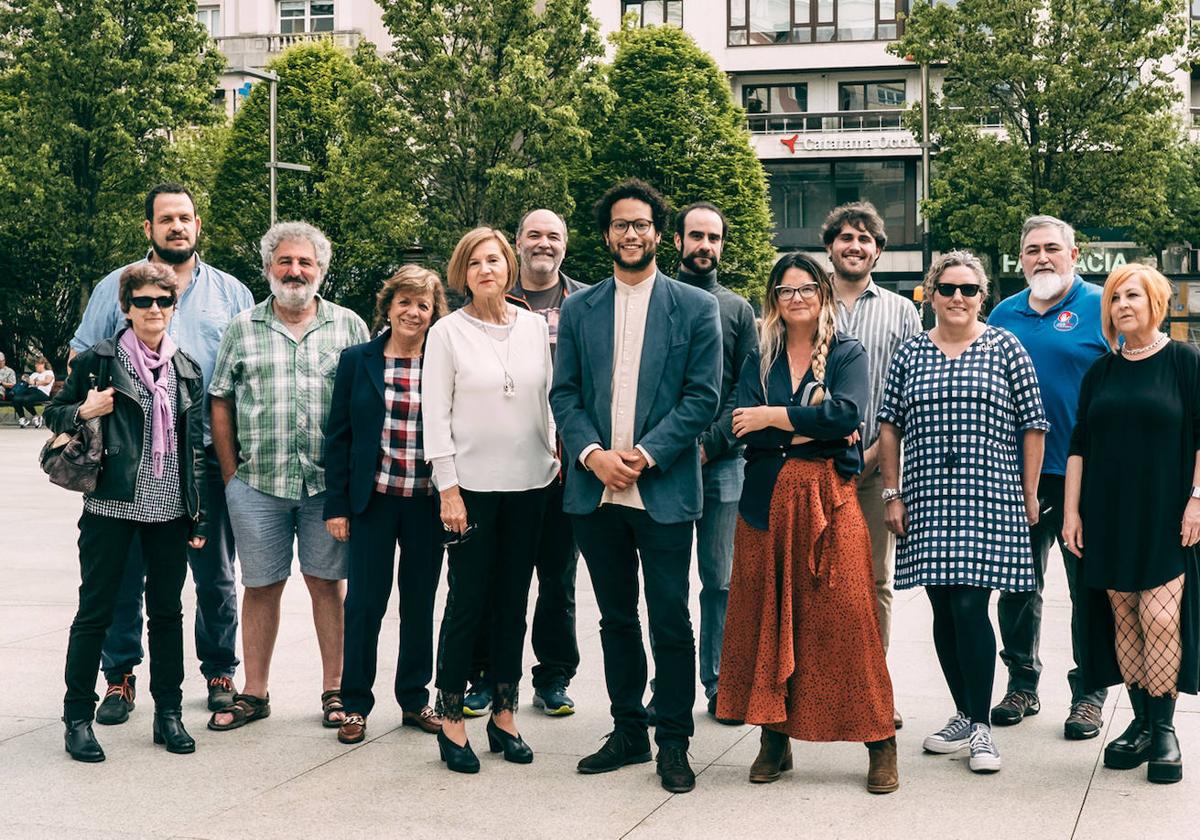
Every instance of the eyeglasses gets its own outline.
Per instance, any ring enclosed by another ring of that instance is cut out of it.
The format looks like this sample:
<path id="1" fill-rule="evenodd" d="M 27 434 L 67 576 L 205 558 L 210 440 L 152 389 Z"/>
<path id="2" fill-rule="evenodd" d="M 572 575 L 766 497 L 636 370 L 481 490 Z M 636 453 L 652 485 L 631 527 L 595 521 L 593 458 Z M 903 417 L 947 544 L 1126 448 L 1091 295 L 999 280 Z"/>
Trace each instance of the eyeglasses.
<path id="1" fill-rule="evenodd" d="M 474 523 L 469 523 L 461 534 L 452 530 L 445 529 L 442 538 L 442 546 L 448 547 L 465 543 L 475 532 L 477 527 Z"/>
<path id="2" fill-rule="evenodd" d="M 786 286 L 776 286 L 775 291 L 777 299 L 782 302 L 787 302 L 791 300 L 798 294 L 801 300 L 812 300 L 817 296 L 819 289 L 818 284 L 806 284 L 798 287 Z"/>
<path id="3" fill-rule="evenodd" d="M 982 287 L 978 284 L 966 284 L 938 283 L 934 285 L 937 293 L 946 298 L 952 298 L 956 291 L 960 292 L 964 298 L 975 298 L 980 292 Z"/>
<path id="4" fill-rule="evenodd" d="M 640 219 L 632 221 L 618 219 L 610 221 L 610 229 L 615 233 L 619 235 L 625 234 L 631 226 L 638 235 L 647 233 L 653 226 L 653 222 L 645 219 Z"/>
<path id="5" fill-rule="evenodd" d="M 175 306 L 177 299 L 175 295 L 167 296 L 133 296 L 131 299 L 131 305 L 139 309 L 148 309 L 157 304 L 160 310 L 170 309 Z"/>

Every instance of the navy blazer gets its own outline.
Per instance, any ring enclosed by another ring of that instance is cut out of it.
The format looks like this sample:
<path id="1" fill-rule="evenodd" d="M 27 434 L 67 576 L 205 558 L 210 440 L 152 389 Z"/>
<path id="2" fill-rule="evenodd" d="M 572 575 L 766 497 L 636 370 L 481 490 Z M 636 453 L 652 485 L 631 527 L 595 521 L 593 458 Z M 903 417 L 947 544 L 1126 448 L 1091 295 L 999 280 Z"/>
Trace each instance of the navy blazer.
<path id="1" fill-rule="evenodd" d="M 650 518 L 663 524 L 698 520 L 703 507 L 698 439 L 714 420 L 719 409 L 722 368 L 722 337 L 717 300 L 711 293 L 677 282 L 659 271 L 650 298 L 637 388 L 634 441 L 648 452 L 656 465 L 643 471 L 637 486 Z M 579 454 L 592 443 L 610 449 L 614 336 L 615 278 L 611 278 L 565 298 L 560 314 L 554 381 L 549 398 L 566 455 L 567 471 L 563 510 L 571 514 L 589 514 L 599 506 L 604 489 L 601 481 L 578 463 Z"/>
<path id="2" fill-rule="evenodd" d="M 374 491 L 376 474 L 380 460 L 382 434 L 385 417 L 384 378 L 385 362 L 384 349 L 391 332 L 386 329 L 380 336 L 368 342 L 347 348 L 342 352 L 337 369 L 329 414 L 325 429 L 326 499 L 324 507 L 324 519 L 361 514 L 366 508 Z"/>

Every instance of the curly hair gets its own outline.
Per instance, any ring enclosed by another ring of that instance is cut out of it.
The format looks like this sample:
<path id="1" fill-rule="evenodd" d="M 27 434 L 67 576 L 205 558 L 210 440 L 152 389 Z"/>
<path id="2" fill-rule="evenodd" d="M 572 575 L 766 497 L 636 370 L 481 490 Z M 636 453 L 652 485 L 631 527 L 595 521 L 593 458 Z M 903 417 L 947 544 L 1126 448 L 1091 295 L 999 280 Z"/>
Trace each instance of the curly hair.
<path id="1" fill-rule="evenodd" d="M 435 272 L 415 264 L 405 264 L 384 282 L 376 297 L 373 332 L 377 334 L 389 323 L 388 314 L 395 296 L 402 293 L 429 294 L 433 304 L 432 318 L 430 326 L 448 313 L 448 306 L 441 280 Z"/>

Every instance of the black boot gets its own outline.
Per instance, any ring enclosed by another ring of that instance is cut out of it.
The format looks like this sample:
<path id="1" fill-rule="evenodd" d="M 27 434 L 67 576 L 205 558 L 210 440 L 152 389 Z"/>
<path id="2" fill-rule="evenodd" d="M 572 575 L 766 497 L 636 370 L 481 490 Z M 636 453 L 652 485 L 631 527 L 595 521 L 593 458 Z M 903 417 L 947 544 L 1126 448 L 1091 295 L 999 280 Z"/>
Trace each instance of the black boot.
<path id="1" fill-rule="evenodd" d="M 1176 698 L 1168 696 L 1148 696 L 1148 706 L 1151 729 L 1151 742 L 1148 754 L 1148 781 L 1156 783 L 1174 783 L 1182 780 L 1182 757 L 1173 722 Z"/>
<path id="2" fill-rule="evenodd" d="M 195 752 L 195 742 L 185 729 L 181 717 L 181 711 L 178 707 L 173 709 L 156 709 L 153 721 L 153 740 L 155 744 L 165 745 L 168 752 L 176 754 L 189 754 Z"/>
<path id="3" fill-rule="evenodd" d="M 441 759 L 451 771 L 469 774 L 479 773 L 480 763 L 468 740 L 463 746 L 456 745 L 446 734 L 444 727 L 436 734 Z M 463 694 L 438 691 L 434 712 L 442 717 L 444 722 L 454 723 L 463 722 L 464 702 Z"/>
<path id="4" fill-rule="evenodd" d="M 1104 751 L 1104 765 L 1109 768 L 1122 770 L 1136 768 L 1146 761 L 1149 755 L 1151 740 L 1151 730 L 1147 706 L 1148 692 L 1139 686 L 1130 686 L 1127 691 L 1134 714 L 1133 720 L 1122 734 L 1107 745 Z"/>
<path id="5" fill-rule="evenodd" d="M 93 730 L 92 719 L 69 721 L 64 716 L 63 721 L 65 725 L 65 748 L 74 760 L 92 763 L 105 761 L 105 754 L 95 737 Z"/>

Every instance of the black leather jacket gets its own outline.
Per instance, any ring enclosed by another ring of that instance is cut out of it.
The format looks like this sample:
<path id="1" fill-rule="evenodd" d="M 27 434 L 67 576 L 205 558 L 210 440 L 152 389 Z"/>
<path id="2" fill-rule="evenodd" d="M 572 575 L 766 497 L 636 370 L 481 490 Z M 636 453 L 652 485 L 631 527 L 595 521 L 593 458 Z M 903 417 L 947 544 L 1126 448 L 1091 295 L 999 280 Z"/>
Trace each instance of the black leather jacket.
<path id="1" fill-rule="evenodd" d="M 126 369 L 116 359 L 117 341 L 124 329 L 111 338 L 102 340 L 75 358 L 70 375 L 64 386 L 44 412 L 45 422 L 55 433 L 70 432 L 76 428 L 75 416 L 90 387 L 89 374 L 95 374 L 98 387 L 114 387 L 114 410 L 101 418 L 104 454 L 94 498 L 131 502 L 135 496 L 138 467 L 142 457 L 144 415 L 136 394 L 136 387 Z M 200 368 L 192 358 L 178 349 L 172 358 L 178 380 L 178 400 L 175 409 L 176 435 L 179 452 L 180 484 L 185 509 L 192 522 L 191 536 L 204 536 L 206 532 L 206 462 L 203 438 L 203 401 L 205 397 Z"/>

